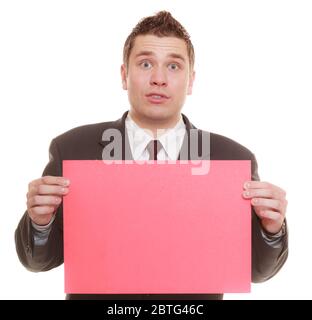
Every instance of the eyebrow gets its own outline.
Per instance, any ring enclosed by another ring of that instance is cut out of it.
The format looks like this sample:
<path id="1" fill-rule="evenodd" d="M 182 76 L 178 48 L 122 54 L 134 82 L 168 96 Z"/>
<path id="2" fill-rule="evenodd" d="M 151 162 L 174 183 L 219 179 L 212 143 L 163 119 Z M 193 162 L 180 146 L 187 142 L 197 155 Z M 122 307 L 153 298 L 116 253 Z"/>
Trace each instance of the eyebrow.
<path id="1" fill-rule="evenodd" d="M 150 51 L 142 51 L 137 54 L 136 54 L 135 58 L 142 56 L 155 56 L 154 52 Z M 172 58 L 179 59 L 183 61 L 184 62 L 185 62 L 185 58 L 181 55 L 176 53 L 171 53 L 167 55 L 167 57 Z"/>

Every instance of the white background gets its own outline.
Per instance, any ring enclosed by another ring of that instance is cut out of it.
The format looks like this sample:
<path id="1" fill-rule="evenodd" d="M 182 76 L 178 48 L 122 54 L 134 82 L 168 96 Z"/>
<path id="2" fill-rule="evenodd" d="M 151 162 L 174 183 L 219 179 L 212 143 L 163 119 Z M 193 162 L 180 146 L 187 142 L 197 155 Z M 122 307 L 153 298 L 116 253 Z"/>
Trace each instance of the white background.
<path id="1" fill-rule="evenodd" d="M 118 119 L 128 108 L 127 94 L 121 88 L 119 72 L 124 41 L 139 19 L 164 9 L 169 10 L 186 28 L 190 34 L 196 51 L 196 80 L 193 93 L 188 99 L 183 111 L 197 127 L 225 135 L 243 144 L 257 155 L 261 179 L 282 186 L 288 193 L 288 221 L 290 229 L 290 256 L 284 268 L 270 281 L 252 286 L 252 294 L 227 294 L 224 299 L 311 299 L 312 268 L 311 245 L 311 145 L 310 141 L 312 97 L 312 1 L 293 0 L 229 1 L 140 1 L 136 0 L 126 1 L 19 1 L 0 1 L 0 124 L 1 155 L 0 292 L 0 299 L 64 299 L 63 286 L 63 267 L 44 273 L 30 273 L 20 264 L 15 252 L 14 231 L 24 211 L 28 182 L 40 176 L 48 158 L 48 146 L 52 138 L 73 127 L 84 124 Z"/>

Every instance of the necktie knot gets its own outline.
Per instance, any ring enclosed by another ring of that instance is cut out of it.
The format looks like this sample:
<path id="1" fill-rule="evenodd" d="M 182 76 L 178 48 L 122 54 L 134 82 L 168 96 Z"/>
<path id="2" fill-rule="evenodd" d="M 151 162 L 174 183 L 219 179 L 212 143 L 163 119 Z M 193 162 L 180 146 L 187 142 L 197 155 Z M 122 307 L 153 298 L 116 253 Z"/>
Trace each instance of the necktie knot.
<path id="1" fill-rule="evenodd" d="M 146 147 L 149 153 L 149 160 L 157 160 L 157 155 L 160 150 L 162 147 L 162 145 L 160 141 L 158 140 L 151 140 Z"/>

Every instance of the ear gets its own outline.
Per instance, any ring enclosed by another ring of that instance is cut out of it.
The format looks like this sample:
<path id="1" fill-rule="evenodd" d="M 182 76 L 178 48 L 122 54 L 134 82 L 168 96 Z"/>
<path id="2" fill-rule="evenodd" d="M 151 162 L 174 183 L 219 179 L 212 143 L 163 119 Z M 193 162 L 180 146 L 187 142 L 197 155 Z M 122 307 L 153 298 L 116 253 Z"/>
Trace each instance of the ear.
<path id="1" fill-rule="evenodd" d="M 195 78 L 195 71 L 193 70 L 194 71 L 190 72 L 189 83 L 187 93 L 187 95 L 191 95 L 192 93 L 193 85 Z"/>
<path id="2" fill-rule="evenodd" d="M 121 74 L 122 84 L 122 88 L 125 90 L 127 90 L 127 72 L 126 67 L 123 63 L 121 66 Z"/>

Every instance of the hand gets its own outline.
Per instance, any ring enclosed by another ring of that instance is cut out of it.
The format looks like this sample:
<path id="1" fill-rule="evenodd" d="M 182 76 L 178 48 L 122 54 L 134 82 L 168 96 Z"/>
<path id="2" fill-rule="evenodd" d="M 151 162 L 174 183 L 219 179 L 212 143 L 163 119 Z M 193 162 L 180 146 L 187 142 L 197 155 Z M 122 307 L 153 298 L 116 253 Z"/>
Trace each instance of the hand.
<path id="1" fill-rule="evenodd" d="M 62 177 L 44 176 L 29 183 L 27 196 L 27 211 L 29 216 L 33 222 L 39 225 L 44 225 L 48 224 L 51 220 L 54 213 L 62 202 L 62 197 L 69 192 L 68 188 L 70 181 Z"/>
<path id="2" fill-rule="evenodd" d="M 282 189 L 274 185 L 267 182 L 255 181 L 248 181 L 244 183 L 244 188 L 243 197 L 246 199 L 251 199 L 251 203 L 257 215 L 260 219 L 264 230 L 272 234 L 278 233 L 282 227 L 285 217 L 287 205 L 286 192 Z"/>

